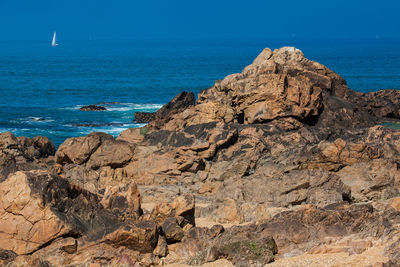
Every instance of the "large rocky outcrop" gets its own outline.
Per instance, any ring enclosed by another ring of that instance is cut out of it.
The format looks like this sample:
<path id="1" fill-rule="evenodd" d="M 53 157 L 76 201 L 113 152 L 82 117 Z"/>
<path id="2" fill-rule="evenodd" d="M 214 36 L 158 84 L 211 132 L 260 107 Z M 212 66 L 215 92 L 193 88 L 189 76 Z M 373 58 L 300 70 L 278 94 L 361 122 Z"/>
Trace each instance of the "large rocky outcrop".
<path id="1" fill-rule="evenodd" d="M 394 89 L 365 94 L 351 91 L 340 76 L 319 63 L 307 60 L 299 49 L 285 47 L 274 51 L 266 49 L 240 73 L 227 76 L 199 94 L 197 104 L 192 93 L 183 92 L 158 111 L 147 127 L 126 130 L 117 138 L 101 133 L 67 139 L 55 153 L 55 165 L 51 165 L 53 149 L 43 138 L 37 146 L 33 140 L 13 137 L 7 132 L 0 143 L 2 182 L 0 186 L 0 232 L 6 242 L 0 242 L 0 263 L 12 266 L 50 266 L 102 264 L 108 266 L 149 266 L 186 264 L 212 266 L 396 266 L 398 261 L 400 210 L 400 132 L 377 124 L 389 120 L 394 124 L 399 123 L 400 94 Z M 14 172 L 25 168 L 30 161 L 28 170 L 39 169 L 55 170 L 58 175 L 44 171 Z M 44 229 L 40 224 L 48 219 L 49 227 Z"/>
<path id="2" fill-rule="evenodd" d="M 353 103 L 357 95 L 347 87 L 345 80 L 336 73 L 319 63 L 306 59 L 301 51 L 292 47 L 285 47 L 272 51 L 267 48 L 248 66 L 240 74 L 232 74 L 215 83 L 213 87 L 199 93 L 197 104 L 193 107 L 187 108 L 182 112 L 175 114 L 173 120 L 169 119 L 165 123 L 164 129 L 174 130 L 190 125 L 214 121 L 222 121 L 226 123 L 239 123 L 249 124 L 273 122 L 285 128 L 297 128 L 303 125 L 314 125 L 347 127 L 372 125 L 375 120 L 365 109 L 359 109 L 357 105 Z"/>
<path id="3" fill-rule="evenodd" d="M 66 256 L 59 255 L 56 265 L 61 259 L 64 264 L 66 259 L 85 246 L 96 247 L 108 245 L 112 248 L 126 247 L 129 249 L 145 253 L 152 252 L 157 243 L 158 235 L 158 228 L 154 222 L 133 220 L 129 215 L 140 209 L 140 196 L 136 193 L 132 195 L 134 189 L 130 188 L 130 194 L 119 194 L 111 189 L 112 193 L 106 192 L 106 197 L 101 201 L 98 195 L 89 192 L 56 175 L 50 174 L 45 171 L 32 171 L 28 172 L 17 172 L 9 176 L 7 180 L 0 184 L 0 250 L 5 251 L 11 251 L 7 255 L 19 256 L 22 260 L 25 255 L 41 255 L 45 257 L 51 257 L 55 255 L 43 255 L 43 250 L 59 249 L 66 252 Z M 37 258 L 33 256 L 28 260 L 29 265 Z M 127 216 L 123 216 L 122 211 L 125 211 Z"/>

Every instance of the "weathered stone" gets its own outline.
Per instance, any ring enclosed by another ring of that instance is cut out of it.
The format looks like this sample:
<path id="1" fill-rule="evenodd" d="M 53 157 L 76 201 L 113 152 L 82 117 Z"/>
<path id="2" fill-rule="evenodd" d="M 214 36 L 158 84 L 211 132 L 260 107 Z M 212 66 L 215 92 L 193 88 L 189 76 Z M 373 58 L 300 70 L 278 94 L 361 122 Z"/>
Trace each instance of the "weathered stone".
<path id="1" fill-rule="evenodd" d="M 45 205 L 39 190 L 38 185 L 42 182 L 37 179 L 46 179 L 41 176 L 48 174 L 42 173 L 29 173 L 17 172 L 6 180 L 0 184 L 0 241 L 0 249 L 13 251 L 18 254 L 26 254 L 31 253 L 38 249 L 44 244 L 50 242 L 56 238 L 73 232 L 73 228 L 64 222 L 50 207 Z"/>
<path id="2" fill-rule="evenodd" d="M 156 224 L 150 221 L 143 221 L 139 222 L 134 222 L 134 223 L 122 226 L 106 236 L 105 237 L 105 242 L 112 245 L 117 247 L 124 246 L 142 253 L 148 253 L 153 251 L 157 244 L 158 240 L 158 233 Z"/>
<path id="3" fill-rule="evenodd" d="M 191 92 L 183 91 L 176 96 L 168 103 L 162 107 L 155 113 L 155 119 L 151 122 L 150 126 L 158 129 L 167 123 L 172 119 L 174 115 L 182 112 L 189 107 L 193 106 L 195 103 L 195 95 Z"/>
<path id="4" fill-rule="evenodd" d="M 72 138 L 68 139 L 61 145 L 56 154 L 56 161 L 60 167 L 60 172 L 63 176 L 87 190 L 93 193 L 98 193 L 103 190 L 108 186 L 116 186 L 121 182 L 128 179 L 128 175 L 124 167 L 128 164 L 134 155 L 135 145 L 122 140 L 116 140 L 110 135 L 103 133 L 92 133 L 84 137 Z"/>
<path id="5" fill-rule="evenodd" d="M 0 133 L 0 181 L 6 179 L 8 175 L 19 170 L 25 171 L 39 169 L 45 169 L 50 168 L 53 164 L 51 159 L 55 152 L 54 144 L 46 137 L 37 136 L 31 139 L 24 137 L 16 137 L 8 131 L 4 133 Z"/>
<path id="6" fill-rule="evenodd" d="M 174 217 L 168 217 L 164 222 L 162 226 L 162 229 L 168 243 L 172 243 L 180 241 L 183 238 L 184 234 L 183 230 L 182 229 L 179 225 L 177 219 Z"/>
<path id="7" fill-rule="evenodd" d="M 82 106 L 80 109 L 79 107 L 79 110 L 84 111 L 101 111 L 108 110 L 105 107 L 96 105 L 90 105 L 86 106 Z"/>
<path id="8" fill-rule="evenodd" d="M 155 113 L 153 112 L 135 112 L 134 117 L 134 121 L 137 123 L 148 123 L 152 121 L 155 117 Z"/>
<path id="9" fill-rule="evenodd" d="M 110 187 L 107 187 L 102 200 L 101 199 L 101 204 L 107 209 L 120 216 L 122 220 L 131 219 L 136 219 L 143 214 L 141 207 L 141 199 L 139 191 L 135 182 L 133 181 L 128 185 L 122 185 Z"/>
<path id="10" fill-rule="evenodd" d="M 163 236 L 159 236 L 157 245 L 153 252 L 153 254 L 159 257 L 164 257 L 168 255 L 168 248 L 166 238 Z"/>

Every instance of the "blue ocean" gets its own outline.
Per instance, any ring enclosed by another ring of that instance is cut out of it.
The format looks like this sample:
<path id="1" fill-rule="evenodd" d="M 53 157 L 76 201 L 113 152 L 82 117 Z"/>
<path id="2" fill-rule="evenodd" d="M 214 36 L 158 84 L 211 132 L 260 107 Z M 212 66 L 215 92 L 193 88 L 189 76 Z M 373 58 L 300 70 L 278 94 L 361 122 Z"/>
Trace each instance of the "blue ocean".
<path id="1" fill-rule="evenodd" d="M 318 40 L 306 39 L 210 40 L 82 40 L 78 41 L 64 40 L 60 37 L 58 47 L 51 47 L 51 40 L 35 41 L 0 41 L 0 132 L 9 131 L 18 136 L 32 137 L 38 135 L 48 136 L 58 147 L 66 138 L 85 135 L 93 131 L 102 131 L 116 136 L 126 128 L 143 126 L 133 122 L 135 111 L 155 111 L 182 90 L 198 92 L 213 85 L 214 81 L 222 78 L 229 74 L 239 72 L 247 65 L 266 47 L 273 49 L 285 46 L 295 46 L 303 51 L 306 57 L 324 64 L 341 75 L 347 80 L 349 87 L 357 91 L 366 92 L 392 88 L 400 89 L 400 40 L 382 39 L 330 39 Z M 79 107 L 91 104 L 103 104 L 108 111 L 95 112 L 79 111 Z"/>

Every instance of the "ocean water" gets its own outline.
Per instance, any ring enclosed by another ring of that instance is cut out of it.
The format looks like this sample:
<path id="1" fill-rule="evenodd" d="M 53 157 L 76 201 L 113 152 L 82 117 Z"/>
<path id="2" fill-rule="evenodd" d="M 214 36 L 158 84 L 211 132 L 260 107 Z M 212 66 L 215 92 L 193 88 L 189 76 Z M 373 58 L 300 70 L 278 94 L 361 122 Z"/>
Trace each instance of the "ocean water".
<path id="1" fill-rule="evenodd" d="M 229 74 L 239 72 L 255 58 L 265 47 L 276 48 L 284 46 L 295 46 L 303 51 L 306 57 L 324 64 L 344 77 L 351 89 L 364 92 L 393 88 L 400 89 L 400 40 L 380 39 L 334 39 L 314 40 L 310 39 L 232 40 L 96 40 L 72 41 L 64 40 L 60 37 L 58 47 L 50 47 L 51 40 L 37 41 L 0 41 L 0 132 L 9 131 L 18 136 L 32 137 L 38 135 L 47 136 L 57 145 L 61 144 L 66 138 L 85 135 L 93 131 L 102 131 L 116 136 L 126 128 L 143 126 L 133 122 L 135 111 L 155 111 L 183 89 L 198 92 L 213 85 L 214 81 L 222 78 Z M 118 104 L 106 105 L 108 111 L 96 112 L 79 111 L 79 107 L 103 102 L 118 102 Z M 82 124 L 93 124 L 90 126 L 82 126 Z"/>

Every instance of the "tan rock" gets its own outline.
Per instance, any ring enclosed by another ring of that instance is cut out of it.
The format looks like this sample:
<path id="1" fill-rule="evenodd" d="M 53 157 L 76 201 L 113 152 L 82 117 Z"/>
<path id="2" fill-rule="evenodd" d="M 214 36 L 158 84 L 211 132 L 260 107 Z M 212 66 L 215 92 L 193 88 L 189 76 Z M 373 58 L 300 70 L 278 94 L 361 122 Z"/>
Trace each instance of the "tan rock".
<path id="1" fill-rule="evenodd" d="M 135 144 L 137 144 L 144 140 L 144 135 L 140 133 L 142 129 L 138 128 L 129 128 L 129 129 L 122 131 L 116 140 L 120 140 Z"/>
<path id="2" fill-rule="evenodd" d="M 141 209 L 141 199 L 139 191 L 135 182 L 133 181 L 128 185 L 121 185 L 107 188 L 101 201 L 101 203 L 106 209 L 111 210 L 115 213 L 120 215 L 124 219 L 137 219 L 143 213 Z"/>
<path id="3" fill-rule="evenodd" d="M 400 197 L 396 197 L 389 199 L 388 203 L 386 207 L 387 209 L 392 208 L 396 210 L 396 211 L 400 211 Z"/>
<path id="4" fill-rule="evenodd" d="M 41 196 L 37 194 L 30 184 L 32 179 L 40 179 L 40 177 L 32 177 L 22 172 L 18 172 L 6 179 L 0 186 L 0 249 L 11 250 L 18 254 L 28 254 L 38 249 L 41 245 L 53 240 L 60 236 L 67 234 L 71 231 L 71 227 L 60 219 L 48 206 L 44 206 Z"/>
<path id="5" fill-rule="evenodd" d="M 148 221 L 137 222 L 123 226 L 104 237 L 106 243 L 112 245 L 116 247 L 124 246 L 133 250 L 136 250 L 142 253 L 148 253 L 153 251 L 157 244 L 158 238 L 157 226 L 154 222 Z"/>

